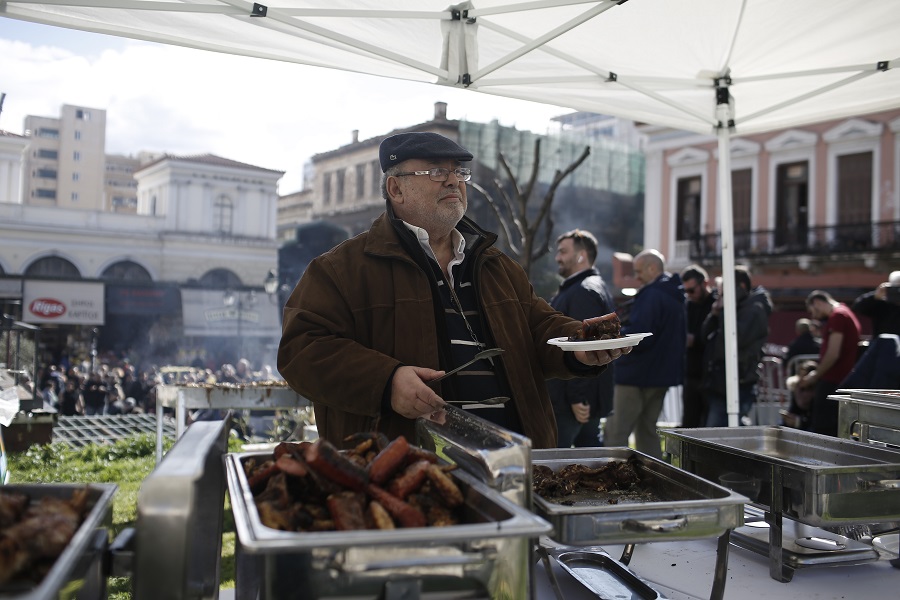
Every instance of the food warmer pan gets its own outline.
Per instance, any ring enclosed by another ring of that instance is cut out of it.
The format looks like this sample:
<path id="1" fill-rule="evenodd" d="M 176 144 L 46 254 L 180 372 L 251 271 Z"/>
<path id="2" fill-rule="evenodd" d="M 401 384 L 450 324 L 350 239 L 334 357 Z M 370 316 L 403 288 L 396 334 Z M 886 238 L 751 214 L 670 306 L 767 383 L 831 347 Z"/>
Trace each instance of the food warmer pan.
<path id="1" fill-rule="evenodd" d="M 765 520 L 768 524 L 770 575 L 778 581 L 790 581 L 794 570 L 784 561 L 783 516 L 814 527 L 830 527 L 900 521 L 900 452 L 868 444 L 777 426 L 756 427 L 677 429 L 660 430 L 674 465 L 711 481 L 727 480 L 742 488 L 751 501 L 765 509 Z M 871 560 L 877 560 L 877 552 L 870 555 Z"/>
<path id="2" fill-rule="evenodd" d="M 535 512 L 554 525 L 553 542 L 563 546 L 583 546 L 624 543 L 626 547 L 620 561 L 625 565 L 629 564 L 635 543 L 709 538 L 718 537 L 717 561 L 710 598 L 714 600 L 723 598 L 726 580 L 729 538 L 730 531 L 743 523 L 745 496 L 676 468 L 664 462 L 629 448 L 586 448 L 533 450 L 532 464 L 548 466 L 554 471 L 575 463 L 594 468 L 616 461 L 633 461 L 641 480 L 642 493 L 627 497 L 609 495 L 583 496 L 570 505 L 554 503 L 534 493 L 533 504 Z"/>
<path id="3" fill-rule="evenodd" d="M 531 541 L 550 531 L 550 524 L 522 507 L 516 505 L 469 474 L 459 469 L 453 473 L 465 497 L 464 523 L 456 526 L 397 529 L 388 531 L 371 530 L 315 532 L 286 532 L 268 528 L 261 523 L 243 467 L 243 461 L 255 456 L 269 456 L 265 453 L 240 453 L 226 456 L 226 473 L 240 552 L 259 555 L 261 598 L 289 597 L 298 590 L 304 590 L 307 598 L 369 598 L 432 597 L 427 594 L 440 594 L 440 598 L 528 598 L 531 587 L 529 563 Z"/>
<path id="4" fill-rule="evenodd" d="M 76 490 L 87 488 L 89 508 L 81 524 L 63 551 L 56 559 L 50 569 L 37 584 L 15 583 L 0 587 L 0 598 L 8 600 L 48 600 L 66 597 L 97 599 L 106 597 L 106 574 L 104 570 L 104 557 L 109 545 L 112 499 L 118 487 L 114 484 L 13 484 L 0 487 L 0 493 L 13 492 L 25 494 L 34 502 L 46 497 L 69 499 Z"/>
<path id="5" fill-rule="evenodd" d="M 858 389 L 847 390 L 837 390 L 836 394 L 828 396 L 829 401 L 839 401 L 838 437 L 900 449 L 900 390 Z"/>
<path id="6" fill-rule="evenodd" d="M 582 498 L 570 505 L 554 503 L 534 494 L 534 511 L 554 525 L 554 541 L 570 545 L 591 545 L 698 539 L 717 537 L 743 523 L 744 496 L 672 466 L 662 461 L 628 448 L 573 448 L 575 449 L 533 450 L 533 465 L 546 465 L 555 471 L 567 465 L 576 463 L 593 468 L 615 461 L 634 460 L 645 493 L 623 499 L 610 495 Z"/>

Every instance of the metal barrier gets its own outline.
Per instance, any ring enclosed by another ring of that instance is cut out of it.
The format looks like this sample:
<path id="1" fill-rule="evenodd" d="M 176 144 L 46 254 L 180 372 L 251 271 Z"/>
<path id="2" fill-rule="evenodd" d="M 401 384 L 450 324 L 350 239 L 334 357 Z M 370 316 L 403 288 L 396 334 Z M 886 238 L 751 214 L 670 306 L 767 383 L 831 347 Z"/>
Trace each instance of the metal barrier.
<path id="1" fill-rule="evenodd" d="M 123 439 L 137 435 L 143 434 L 155 436 L 157 432 L 157 420 L 154 414 L 130 414 L 125 415 L 87 416 L 60 416 L 52 431 L 52 442 L 64 443 L 70 447 L 77 448 L 92 444 L 111 444 Z M 170 421 L 163 421 L 161 425 L 162 434 L 170 438 L 175 438 L 175 424 Z"/>
<path id="2" fill-rule="evenodd" d="M 759 380 L 757 390 L 757 400 L 749 416 L 754 425 L 777 425 L 781 423 L 780 409 L 786 409 L 790 404 L 790 392 L 787 388 L 785 371 L 782 359 L 772 356 L 764 356 L 759 364 Z"/>

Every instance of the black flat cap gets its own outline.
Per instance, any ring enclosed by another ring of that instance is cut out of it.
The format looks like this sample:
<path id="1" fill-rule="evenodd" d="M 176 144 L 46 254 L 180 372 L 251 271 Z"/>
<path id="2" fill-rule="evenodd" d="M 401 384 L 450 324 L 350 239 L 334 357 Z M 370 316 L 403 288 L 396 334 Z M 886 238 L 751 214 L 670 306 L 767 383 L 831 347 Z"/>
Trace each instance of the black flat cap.
<path id="1" fill-rule="evenodd" d="M 428 132 L 412 132 L 397 134 L 389 137 L 382 141 L 379 152 L 380 164 L 383 172 L 404 161 L 415 158 L 428 159 L 438 158 L 443 159 L 455 159 L 461 161 L 470 161 L 474 158 L 471 153 L 452 140 L 439 134 Z"/>

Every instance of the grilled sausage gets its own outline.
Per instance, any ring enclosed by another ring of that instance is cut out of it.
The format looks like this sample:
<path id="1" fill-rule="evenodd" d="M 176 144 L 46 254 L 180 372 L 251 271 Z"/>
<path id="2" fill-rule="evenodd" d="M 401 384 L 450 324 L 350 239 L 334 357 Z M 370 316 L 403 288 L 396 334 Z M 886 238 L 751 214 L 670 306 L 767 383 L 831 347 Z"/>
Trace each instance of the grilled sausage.
<path id="1" fill-rule="evenodd" d="M 387 445 L 384 449 L 379 452 L 368 466 L 369 480 L 373 483 L 380 485 L 389 479 L 398 469 L 404 465 L 409 448 L 409 445 L 405 437 L 401 435 L 396 438 Z"/>
<path id="2" fill-rule="evenodd" d="M 368 482 L 368 475 L 366 471 L 346 458 L 329 442 L 320 438 L 310 445 L 305 452 L 305 458 L 308 465 L 324 477 L 334 482 L 356 491 L 364 491 Z"/>

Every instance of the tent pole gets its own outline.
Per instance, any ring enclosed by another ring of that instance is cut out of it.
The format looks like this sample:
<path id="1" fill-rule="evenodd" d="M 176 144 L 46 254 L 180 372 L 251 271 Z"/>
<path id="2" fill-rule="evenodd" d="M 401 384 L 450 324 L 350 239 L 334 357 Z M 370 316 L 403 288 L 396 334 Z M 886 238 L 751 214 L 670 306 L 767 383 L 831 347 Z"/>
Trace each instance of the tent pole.
<path id="1" fill-rule="evenodd" d="M 719 124 L 717 133 L 718 141 L 718 202 L 722 249 L 722 274 L 723 288 L 720 292 L 725 300 L 723 306 L 724 316 L 726 382 L 726 403 L 729 427 L 739 426 L 739 402 L 737 349 L 735 287 L 734 271 L 735 267 L 733 225 L 733 211 L 731 181 L 730 130 L 729 124 L 733 122 L 733 110 L 728 101 L 729 97 L 727 83 L 716 107 L 716 112 Z"/>

